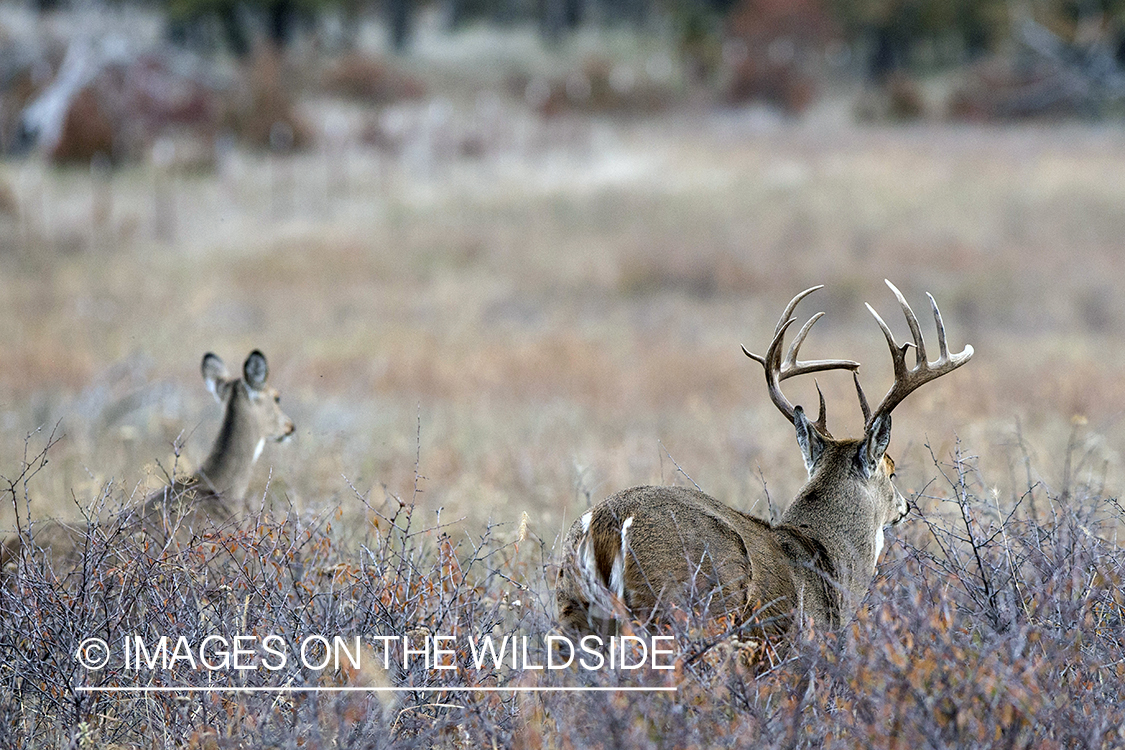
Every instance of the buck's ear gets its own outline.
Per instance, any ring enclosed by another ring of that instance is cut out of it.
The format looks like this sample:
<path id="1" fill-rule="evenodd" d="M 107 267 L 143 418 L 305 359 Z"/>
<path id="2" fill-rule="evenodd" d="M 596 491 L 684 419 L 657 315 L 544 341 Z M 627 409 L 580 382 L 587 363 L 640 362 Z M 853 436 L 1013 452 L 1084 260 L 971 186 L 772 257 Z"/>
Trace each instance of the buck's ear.
<path id="1" fill-rule="evenodd" d="M 824 440 L 817 430 L 806 418 L 802 407 L 798 405 L 794 409 L 794 424 L 797 441 L 801 449 L 808 474 L 811 478 L 816 464 L 824 451 Z"/>
<path id="2" fill-rule="evenodd" d="M 863 441 L 860 446 L 857 458 L 862 466 L 865 474 L 870 477 L 875 471 L 887 450 L 889 443 L 891 431 L 891 418 L 889 414 L 880 414 L 874 419 Z"/>
<path id="3" fill-rule="evenodd" d="M 209 352 L 204 355 L 201 364 L 201 371 L 207 388 L 220 403 L 223 401 L 230 378 L 226 367 L 222 359 L 213 353 Z"/>
<path id="4" fill-rule="evenodd" d="M 245 381 L 248 386 L 255 390 L 261 390 L 264 386 L 268 377 L 268 365 L 265 357 L 258 349 L 251 352 L 244 364 L 243 372 Z"/>

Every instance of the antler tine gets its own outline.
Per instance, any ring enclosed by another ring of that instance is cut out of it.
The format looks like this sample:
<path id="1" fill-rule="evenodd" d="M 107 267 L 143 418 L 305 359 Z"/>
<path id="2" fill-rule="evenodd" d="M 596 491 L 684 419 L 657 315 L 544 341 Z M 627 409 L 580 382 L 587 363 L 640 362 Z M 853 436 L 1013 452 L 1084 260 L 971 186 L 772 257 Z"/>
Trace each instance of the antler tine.
<path id="1" fill-rule="evenodd" d="M 905 363 L 905 354 L 911 344 L 905 343 L 900 347 L 895 341 L 894 336 L 889 327 L 877 312 L 868 302 L 864 304 L 873 316 L 880 327 L 888 343 L 892 358 L 896 382 L 906 377 L 907 371 Z"/>
<path id="2" fill-rule="evenodd" d="M 924 342 L 918 321 L 912 309 L 898 288 L 893 285 L 890 281 L 885 279 L 885 284 L 889 287 L 896 297 L 902 308 L 913 338 L 913 342 L 916 347 L 916 366 L 920 364 L 928 361 Z"/>
<path id="3" fill-rule="evenodd" d="M 799 302 L 817 290 L 822 289 L 824 285 L 817 285 L 801 292 L 794 297 L 785 308 L 775 328 L 775 336 L 781 332 L 783 327 L 791 317 L 794 310 Z"/>
<path id="4" fill-rule="evenodd" d="M 746 349 L 745 345 L 740 345 L 743 352 L 746 356 L 752 359 L 765 366 L 766 362 L 766 358 L 762 356 L 753 353 Z"/>
<path id="5" fill-rule="evenodd" d="M 939 361 L 945 360 L 949 358 L 949 354 L 946 339 L 944 323 L 935 299 L 928 291 L 927 296 L 931 304 L 932 311 L 934 315 L 936 327 L 938 335 L 939 353 Z"/>
<path id="6" fill-rule="evenodd" d="M 949 370 L 955 369 L 969 360 L 974 352 L 974 348 L 968 343 L 960 353 L 951 355 L 948 350 L 945 328 L 941 314 L 936 302 L 932 296 L 927 293 L 931 303 L 939 339 L 939 358 L 938 363 L 950 363 Z"/>
<path id="7" fill-rule="evenodd" d="M 799 293 L 789 302 L 779 319 L 774 332 L 775 339 L 783 333 L 784 329 L 794 321 L 791 317 L 793 311 L 798 303 L 809 295 L 823 287 L 823 285 L 817 285 Z M 814 322 L 817 315 L 801 329 L 794 347 L 798 348 Z M 743 346 L 741 347 L 744 354 L 765 366 L 767 357 L 760 356 L 752 353 Z M 795 361 L 796 351 L 790 351 L 791 358 Z M 786 379 L 784 373 L 779 379 Z M 790 360 L 788 356 L 786 361 Z"/>
<path id="8" fill-rule="evenodd" d="M 866 397 L 859 380 L 857 371 L 853 371 L 853 377 L 864 421 L 865 427 L 871 420 L 871 411 Z"/>
<path id="9" fill-rule="evenodd" d="M 885 282 L 898 299 L 908 323 L 914 341 L 898 345 L 886 323 L 868 303 L 867 307 L 882 330 L 890 348 L 894 369 L 894 383 L 873 413 L 868 410 L 865 398 L 856 377 L 856 384 L 865 418 L 865 430 L 870 429 L 874 419 L 881 415 L 889 414 L 906 396 L 927 382 L 950 372 L 968 361 L 974 353 L 973 347 L 967 344 L 963 351 L 953 355 L 949 354 L 944 323 L 933 295 L 927 294 L 931 304 L 938 336 L 939 356 L 935 362 L 929 362 L 919 324 L 912 310 L 899 290 L 890 281 Z M 905 361 L 906 352 L 913 345 L 916 349 L 916 362 L 914 368 L 908 368 Z"/>
<path id="10" fill-rule="evenodd" d="M 819 383 L 814 380 L 819 399 L 819 410 L 817 420 L 813 423 L 815 428 L 825 437 L 831 437 L 826 425 L 826 405 L 824 396 L 819 386 Z"/>
<path id="11" fill-rule="evenodd" d="M 795 412 L 793 406 L 780 390 L 780 381 L 794 376 L 835 369 L 848 369 L 854 372 L 860 363 L 849 360 L 814 360 L 805 362 L 798 360 L 799 350 L 812 327 L 825 313 L 818 313 L 802 326 L 783 359 L 780 353 L 785 333 L 796 320 L 790 316 L 797 304 L 811 293 L 823 288 L 823 285 L 810 288 L 796 295 L 786 307 L 775 329 L 775 333 L 765 356 L 756 355 L 742 346 L 742 352 L 763 366 L 770 395 L 775 405 L 790 421 L 794 422 Z M 827 435 L 824 399 L 820 394 L 820 415 L 814 425 Z"/>
<path id="12" fill-rule="evenodd" d="M 807 321 L 798 332 L 787 352 L 784 360 L 782 366 L 783 371 L 788 371 L 794 369 L 797 365 L 797 358 L 800 348 L 812 327 L 818 320 L 824 316 L 825 312 L 818 312 Z"/>
<path id="13" fill-rule="evenodd" d="M 781 368 L 780 381 L 798 375 L 834 369 L 849 369 L 853 371 L 859 367 L 859 363 L 849 360 L 814 360 L 801 362 L 797 360 L 799 350 L 813 325 L 824 316 L 825 312 L 817 312 L 799 331 L 788 351 Z"/>

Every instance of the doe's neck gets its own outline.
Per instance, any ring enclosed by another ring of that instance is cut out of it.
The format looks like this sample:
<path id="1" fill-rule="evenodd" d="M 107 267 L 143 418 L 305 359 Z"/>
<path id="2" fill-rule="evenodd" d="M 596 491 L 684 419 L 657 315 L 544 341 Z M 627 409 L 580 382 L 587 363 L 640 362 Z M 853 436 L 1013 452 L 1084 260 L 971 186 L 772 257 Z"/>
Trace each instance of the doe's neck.
<path id="1" fill-rule="evenodd" d="M 249 396 L 244 385 L 240 381 L 232 388 L 225 407 L 222 424 L 208 456 L 193 478 L 199 485 L 231 502 L 240 502 L 244 497 L 249 486 L 253 466 L 264 446 L 264 440 L 250 407 Z"/>

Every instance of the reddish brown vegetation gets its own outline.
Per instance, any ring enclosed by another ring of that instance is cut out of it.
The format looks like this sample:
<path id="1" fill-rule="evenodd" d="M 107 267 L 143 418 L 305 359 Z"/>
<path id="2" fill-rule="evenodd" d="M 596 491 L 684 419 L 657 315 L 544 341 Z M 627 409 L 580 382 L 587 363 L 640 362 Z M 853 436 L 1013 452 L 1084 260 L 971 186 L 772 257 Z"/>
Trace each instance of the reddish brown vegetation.
<path id="1" fill-rule="evenodd" d="M 57 163 L 88 163 L 99 154 L 108 159 L 114 155 L 117 130 L 102 99 L 94 88 L 88 87 L 79 92 L 72 100 L 66 113 L 59 139 L 49 156 Z"/>
<path id="2" fill-rule="evenodd" d="M 644 72 L 639 72 L 628 66 L 616 66 L 608 59 L 593 56 L 584 61 L 579 70 L 554 77 L 535 77 L 520 75 L 509 78 L 508 88 L 543 115 L 552 116 L 570 112 L 617 115 L 651 114 L 667 108 L 677 100 L 677 94 L 669 85 L 656 82 Z"/>
<path id="3" fill-rule="evenodd" d="M 357 53 L 350 53 L 337 61 L 324 72 L 321 84 L 323 89 L 334 94 L 375 104 L 387 104 L 406 99 L 421 98 L 425 93 L 425 86 L 420 80 L 393 67 L 384 60 Z"/>
<path id="4" fill-rule="evenodd" d="M 159 137 L 172 137 L 199 145 L 196 150 L 208 151 L 222 128 L 231 131 L 238 139 L 253 146 L 286 149 L 302 148 L 312 140 L 309 128 L 295 111 L 293 93 L 282 57 L 269 49 L 259 52 L 245 68 L 233 87 L 228 88 L 174 71 L 167 60 L 145 55 L 127 64 L 107 66 L 69 101 L 58 140 L 49 146 L 48 156 L 57 163 L 89 163 L 98 153 L 116 162 L 145 156 Z"/>
<path id="5" fill-rule="evenodd" d="M 312 141 L 311 129 L 295 110 L 293 93 L 288 82 L 291 78 L 286 71 L 284 58 L 271 48 L 265 48 L 258 51 L 243 73 L 242 79 L 225 104 L 222 125 L 229 129 L 243 142 L 256 147 L 280 150 L 302 149 Z"/>
<path id="6" fill-rule="evenodd" d="M 127 64 L 114 64 L 100 71 L 92 81 L 73 96 L 66 110 L 58 140 L 50 148 L 48 155 L 56 163 L 88 163 L 98 154 L 115 161 L 141 157 L 162 133 L 177 132 L 210 143 L 216 132 L 221 97 L 218 89 L 199 80 L 174 72 L 166 59 L 143 55 Z"/>
<path id="7" fill-rule="evenodd" d="M 726 46 L 730 78 L 725 91 L 727 102 L 763 101 L 774 105 L 791 114 L 797 114 L 805 110 L 814 99 L 816 86 L 816 67 L 820 62 L 824 45 L 836 34 L 835 26 L 819 0 L 742 0 L 732 10 L 727 19 L 727 39 Z"/>

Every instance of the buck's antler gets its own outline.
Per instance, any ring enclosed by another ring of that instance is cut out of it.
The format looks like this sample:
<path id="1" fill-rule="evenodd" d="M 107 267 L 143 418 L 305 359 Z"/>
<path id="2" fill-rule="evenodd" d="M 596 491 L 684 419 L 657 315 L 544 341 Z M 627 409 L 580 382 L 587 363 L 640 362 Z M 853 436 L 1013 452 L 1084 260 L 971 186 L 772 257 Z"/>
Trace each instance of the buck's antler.
<path id="1" fill-rule="evenodd" d="M 850 360 L 825 360 L 799 361 L 797 357 L 800 348 L 812 327 L 825 314 L 821 311 L 811 317 L 799 331 L 783 360 L 780 352 L 786 331 L 796 319 L 790 317 L 797 304 L 804 298 L 823 287 L 818 285 L 801 292 L 790 301 L 781 316 L 775 329 L 774 337 L 765 356 L 754 355 L 743 346 L 742 351 L 749 357 L 763 365 L 769 393 L 772 401 L 792 424 L 795 418 L 795 409 L 780 389 L 780 381 L 794 376 L 835 369 L 848 369 L 855 372 L 860 363 Z M 819 399 L 819 416 L 814 425 L 823 435 L 829 436 L 826 426 L 826 413 L 824 397 L 817 384 Z"/>
<path id="2" fill-rule="evenodd" d="M 968 361 L 974 353 L 972 346 L 968 344 L 962 352 L 952 355 L 948 351 L 945 329 L 941 315 L 933 296 L 927 293 L 933 312 L 938 336 L 939 358 L 932 363 L 928 361 L 925 345 L 916 316 L 902 294 L 888 279 L 884 281 L 895 295 L 902 308 L 914 341 L 898 345 L 888 326 L 869 303 L 867 307 L 881 328 L 888 343 L 894 366 L 894 384 L 873 412 L 869 408 L 856 376 L 856 385 L 864 415 L 866 433 L 877 416 L 888 414 L 909 394 L 924 384 L 950 372 Z M 912 347 L 916 348 L 916 361 L 913 368 L 907 368 L 906 353 Z"/>

